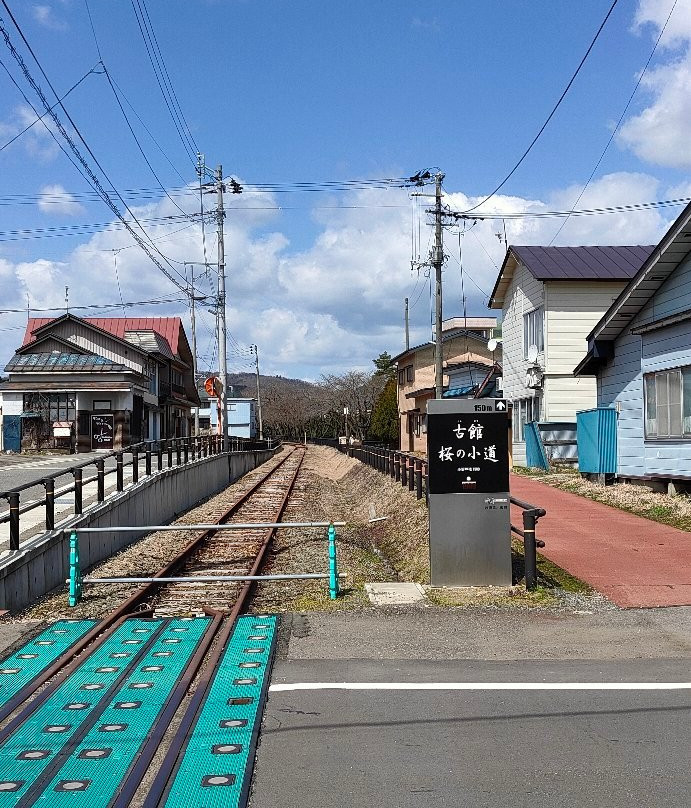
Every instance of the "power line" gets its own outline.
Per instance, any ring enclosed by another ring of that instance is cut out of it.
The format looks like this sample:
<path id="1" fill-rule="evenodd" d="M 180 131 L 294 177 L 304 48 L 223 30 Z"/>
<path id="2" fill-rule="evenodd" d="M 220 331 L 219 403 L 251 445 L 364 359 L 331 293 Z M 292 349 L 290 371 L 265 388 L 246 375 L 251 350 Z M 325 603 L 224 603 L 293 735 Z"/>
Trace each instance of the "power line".
<path id="1" fill-rule="evenodd" d="M 571 207 L 572 212 L 579 203 L 593 178 L 623 121 L 637 91 L 658 47 L 660 41 L 666 29 L 670 19 L 676 7 L 678 0 L 674 0 L 666 20 L 655 43 L 643 69 L 639 74 L 638 79 L 620 116 L 615 127 L 614 127 L 606 144 L 587 180 L 581 191 Z M 548 246 L 552 245 L 568 222 L 570 216 L 567 216 L 561 224 L 556 232 L 550 241 Z"/>
<path id="2" fill-rule="evenodd" d="M 63 100 L 69 96 L 71 92 L 75 89 L 90 75 L 100 75 L 104 73 L 104 70 L 97 70 L 98 64 L 97 64 L 83 76 L 66 92 L 58 100 L 51 108 L 52 110 L 56 106 L 60 105 Z M 21 131 L 0 147 L 0 151 L 2 151 L 13 143 L 30 129 L 37 123 L 43 121 L 43 118 L 48 114 L 47 112 L 35 118 L 28 126 L 24 127 Z M 0 59 L 0 64 L 12 79 L 12 77 L 6 65 Z"/>
<path id="3" fill-rule="evenodd" d="M 548 116 L 527 148 L 513 167 L 500 183 L 496 186 L 492 192 L 481 201 L 463 213 L 467 213 L 475 210 L 490 199 L 506 184 L 523 162 L 534 146 L 546 128 L 567 94 L 581 70 L 598 39 L 604 27 L 618 2 L 618 0 L 614 0 L 574 73 L 554 106 Z"/>
<path id="4" fill-rule="evenodd" d="M 187 303 L 188 297 L 182 298 L 177 297 L 162 297 L 139 301 L 100 304 L 78 305 L 74 305 L 70 304 L 70 310 L 83 310 L 102 309 L 126 307 L 133 307 L 143 305 L 166 305 L 176 303 Z M 46 308 L 37 308 L 31 307 L 31 312 L 43 312 L 62 311 L 64 308 L 64 303 L 62 306 Z M 0 314 L 26 313 L 26 308 L 18 309 L 4 308 L 0 310 Z M 207 299 L 206 297 L 201 297 L 196 299 L 203 301 Z"/>
<path id="5" fill-rule="evenodd" d="M 170 273 L 155 256 L 144 241 L 125 219 L 102 185 L 100 181 L 88 164 L 55 112 L 50 106 L 41 88 L 34 79 L 20 54 L 16 50 L 4 25 L 0 19 L 0 30 L 13 57 L 20 67 L 26 79 L 39 97 L 42 104 L 52 119 L 61 135 L 67 142 L 76 158 L 80 162 L 89 178 L 90 182 L 116 216 L 124 223 L 126 228 L 159 270 L 177 287 L 182 291 L 187 291 Z M 65 108 L 64 103 L 59 103 L 78 136 L 110 185 L 144 235 L 149 238 L 146 232 L 119 193 L 88 145 L 76 124 Z M 59 98 L 56 92 L 8 6 L 6 0 L 0 0 L 5 8 L 24 43 L 56 98 Z M 152 241 L 153 250 L 166 260 Z M 178 271 L 170 264 L 171 270 L 179 275 Z"/>
<path id="6" fill-rule="evenodd" d="M 140 0 L 130 0 L 146 50 L 158 85 L 179 137 L 185 150 L 194 164 L 194 154 L 198 149 L 189 131 L 185 132 L 186 123 L 179 107 L 179 101 L 176 109 L 177 97 L 175 93 L 154 33 L 146 7 L 142 7 Z"/>

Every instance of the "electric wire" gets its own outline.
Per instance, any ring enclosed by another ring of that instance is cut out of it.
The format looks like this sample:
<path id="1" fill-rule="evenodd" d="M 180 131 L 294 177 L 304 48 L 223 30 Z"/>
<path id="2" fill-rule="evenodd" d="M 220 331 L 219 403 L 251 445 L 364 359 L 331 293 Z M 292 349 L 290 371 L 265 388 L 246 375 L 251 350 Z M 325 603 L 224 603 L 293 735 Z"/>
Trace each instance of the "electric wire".
<path id="1" fill-rule="evenodd" d="M 603 160 L 614 138 L 622 123 L 656 51 L 661 39 L 664 34 L 673 13 L 677 5 L 678 0 L 674 0 L 673 4 L 656 40 L 649 56 L 642 70 L 639 74 L 638 79 L 615 126 L 612 131 L 608 140 L 603 150 L 582 189 L 572 206 L 571 210 L 573 211 L 579 203 Z M 563 220 L 558 229 L 547 246 L 552 246 L 552 245 L 564 228 L 571 217 L 567 216 Z"/>
<path id="2" fill-rule="evenodd" d="M 160 72 L 160 68 L 157 64 L 159 60 L 154 48 L 152 39 L 146 24 L 146 21 L 139 0 L 131 0 L 131 5 L 135 15 L 137 22 L 154 74 L 165 104 L 171 116 L 175 128 L 183 146 L 188 156 L 194 164 L 194 151 L 183 131 L 182 125 L 179 116 L 172 105 L 166 88 L 162 82 L 162 75 Z"/>
<path id="3" fill-rule="evenodd" d="M 102 199 L 119 219 L 125 223 L 125 227 L 160 271 L 181 291 L 186 291 L 156 257 L 142 238 L 125 219 L 81 153 L 54 110 L 51 109 L 43 91 L 31 74 L 23 59 L 14 46 L 0 18 L 0 31 L 11 54 L 20 67 L 26 79 L 39 97 L 43 106 L 49 114 L 61 135 L 67 142 L 71 150 L 84 169 L 89 178 L 90 183 L 99 193 Z M 145 237 L 149 238 L 146 232 L 117 190 L 79 130 L 63 103 L 59 103 L 61 108 L 90 155 Z M 59 97 L 43 68 L 8 6 L 6 0 L 0 0 L 10 17 L 22 40 L 34 59 L 55 97 Z M 165 257 L 151 241 L 154 252 L 158 252 L 165 262 Z M 179 275 L 178 271 L 170 264 L 171 270 Z"/>
<path id="4" fill-rule="evenodd" d="M 97 70 L 98 64 L 97 64 L 76 82 L 70 89 L 65 92 L 51 108 L 52 110 L 56 106 L 60 105 L 64 99 L 68 97 L 83 81 L 91 75 L 100 75 L 104 73 L 104 70 Z M 17 140 L 37 123 L 42 122 L 44 117 L 49 113 L 47 112 L 42 115 L 37 116 L 33 121 L 0 147 L 1 152 Z M 1 59 L 0 64 L 9 76 L 9 71 Z"/>
<path id="5" fill-rule="evenodd" d="M 554 106 L 544 122 L 531 142 L 513 167 L 499 184 L 494 189 L 489 195 L 473 206 L 467 209 L 464 213 L 474 211 L 490 199 L 504 186 L 517 170 L 523 162 L 539 139 L 560 106 L 580 72 L 619 0 L 613 0 L 611 5 L 574 73 Z"/>

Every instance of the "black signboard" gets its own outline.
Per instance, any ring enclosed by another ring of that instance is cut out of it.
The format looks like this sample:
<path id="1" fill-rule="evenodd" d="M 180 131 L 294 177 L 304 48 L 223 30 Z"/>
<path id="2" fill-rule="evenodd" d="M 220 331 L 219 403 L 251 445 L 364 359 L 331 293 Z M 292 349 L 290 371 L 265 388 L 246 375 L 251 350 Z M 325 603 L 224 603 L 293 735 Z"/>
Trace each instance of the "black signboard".
<path id="1" fill-rule="evenodd" d="M 91 415 L 91 443 L 92 449 L 113 449 L 114 423 L 114 418 L 112 414 Z"/>
<path id="2" fill-rule="evenodd" d="M 472 413 L 428 413 L 428 435 L 429 494 L 465 493 L 496 493 L 509 492 L 508 442 L 508 426 L 506 414 L 500 407 L 496 410 L 494 401 L 474 404 Z"/>

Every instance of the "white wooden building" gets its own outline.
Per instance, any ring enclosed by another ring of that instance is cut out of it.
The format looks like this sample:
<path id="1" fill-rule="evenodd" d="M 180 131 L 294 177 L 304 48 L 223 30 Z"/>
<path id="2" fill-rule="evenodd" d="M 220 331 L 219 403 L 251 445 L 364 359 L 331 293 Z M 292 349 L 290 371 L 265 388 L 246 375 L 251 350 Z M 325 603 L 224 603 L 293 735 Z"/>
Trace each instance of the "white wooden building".
<path id="1" fill-rule="evenodd" d="M 576 422 L 576 411 L 596 406 L 596 381 L 594 375 L 574 377 L 573 370 L 586 351 L 588 334 L 651 253 L 654 246 L 598 246 L 576 247 L 509 246 L 490 299 L 489 308 L 502 309 L 502 343 L 503 389 L 505 397 L 513 402 L 513 458 L 516 465 L 524 465 L 526 459 L 524 429 L 527 422 Z"/>

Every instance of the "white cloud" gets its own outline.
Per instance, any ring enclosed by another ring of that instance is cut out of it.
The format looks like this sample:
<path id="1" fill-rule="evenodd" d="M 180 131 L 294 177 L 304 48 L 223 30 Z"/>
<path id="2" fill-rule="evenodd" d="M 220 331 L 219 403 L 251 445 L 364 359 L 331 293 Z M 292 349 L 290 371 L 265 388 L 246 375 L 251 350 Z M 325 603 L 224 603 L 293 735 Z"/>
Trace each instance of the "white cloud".
<path id="1" fill-rule="evenodd" d="M 85 210 L 83 206 L 77 202 L 71 194 L 65 190 L 63 186 L 58 184 L 54 185 L 48 185 L 41 189 L 38 201 L 38 207 L 44 213 L 70 216 L 80 214 Z"/>
<path id="2" fill-rule="evenodd" d="M 44 27 L 53 30 L 59 31 L 66 30 L 68 26 L 64 21 L 55 16 L 54 12 L 51 6 L 43 4 L 32 6 L 32 15 L 35 21 Z"/>
<path id="3" fill-rule="evenodd" d="M 640 158 L 651 163 L 678 168 L 691 167 L 691 155 L 688 148 L 688 134 L 691 128 L 691 0 L 679 0 L 659 45 L 658 53 L 667 51 L 670 55 L 669 60 L 646 72 L 639 87 L 648 93 L 650 101 L 643 110 L 626 121 L 617 135 L 618 142 L 631 150 Z M 650 28 L 653 41 L 657 38 L 665 23 L 671 7 L 669 0 L 640 0 L 635 17 L 635 28 L 639 31 Z"/>
<path id="4" fill-rule="evenodd" d="M 394 355 L 404 348 L 403 319 L 404 297 L 410 298 L 412 342 L 422 342 L 430 336 L 429 282 L 423 273 L 411 272 L 411 204 L 405 191 L 366 190 L 349 194 L 338 201 L 353 208 L 314 211 L 320 231 L 309 248 L 295 251 L 281 230 L 277 211 L 247 210 L 258 206 L 257 199 L 236 197 L 226 222 L 228 325 L 231 338 L 229 369 L 248 369 L 248 357 L 237 350 L 237 345 L 259 344 L 262 373 L 317 379 L 322 372 L 338 372 L 350 368 L 372 368 L 371 359 L 386 349 Z M 87 315 L 75 306 L 119 301 L 115 264 L 125 302 L 180 295 L 121 230 L 98 233 L 60 262 L 41 259 L 16 263 L 0 258 L 4 308 L 25 309 L 27 292 L 33 308 L 63 307 L 66 285 L 72 310 Z M 501 221 L 480 221 L 472 227 L 445 230 L 444 311 L 446 318 L 462 314 L 458 238 L 461 242 L 468 315 L 482 315 L 505 251 L 495 234 L 504 232 Z M 664 232 L 676 211 L 648 212 L 571 218 L 556 243 L 567 244 L 655 243 Z M 649 200 L 664 192 L 649 174 L 611 174 L 592 184 L 579 207 L 595 207 Z M 177 232 L 181 223 L 147 226 L 164 254 L 177 261 L 203 260 L 198 226 Z M 568 209 L 581 189 L 576 186 L 560 190 L 542 200 L 496 195 L 483 209 L 503 213 Z M 556 233 L 560 219 L 506 219 L 508 242 L 516 244 L 547 244 Z M 202 303 L 198 307 L 198 350 L 204 357 L 200 367 L 205 370 L 213 352 L 214 317 Z M 3 315 L 3 327 L 18 327 L 18 332 L 0 330 L 0 357 L 5 360 L 20 341 L 25 314 Z M 183 300 L 127 312 L 183 316 L 189 333 L 187 306 Z M 177 211 L 166 199 L 134 209 L 138 216 L 164 216 Z M 459 192 L 445 198 L 451 208 L 462 210 L 481 200 Z M 207 233 L 208 257 L 215 259 L 215 242 L 212 227 Z M 198 289 L 206 295 L 211 288 L 197 267 Z M 430 231 L 423 212 L 423 260 Z M 272 207 L 275 201 L 262 195 L 261 207 Z M 119 316 L 122 310 L 114 306 L 110 316 Z"/>

